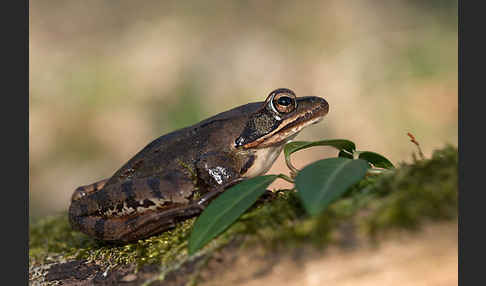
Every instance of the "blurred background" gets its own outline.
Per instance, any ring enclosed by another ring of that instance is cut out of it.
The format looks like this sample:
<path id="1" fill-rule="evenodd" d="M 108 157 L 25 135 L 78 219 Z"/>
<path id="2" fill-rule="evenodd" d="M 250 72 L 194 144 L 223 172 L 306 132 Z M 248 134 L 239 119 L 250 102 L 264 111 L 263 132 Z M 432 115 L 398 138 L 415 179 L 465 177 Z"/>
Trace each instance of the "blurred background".
<path id="1" fill-rule="evenodd" d="M 197 1 L 50 1 L 30 1 L 29 51 L 30 55 L 29 168 L 30 220 L 67 210 L 72 192 L 76 187 L 109 177 L 130 158 L 152 140 L 173 130 L 193 124 L 207 117 L 245 103 L 264 100 L 271 90 L 281 87 L 291 88 L 300 96 L 312 95 L 325 97 L 331 109 L 325 120 L 304 130 L 296 140 L 347 139 L 356 142 L 358 150 L 370 150 L 383 154 L 394 163 L 410 162 L 416 149 L 407 136 L 407 132 L 414 133 L 427 157 L 435 149 L 449 143 L 457 146 L 458 86 L 458 66 L 457 1 L 444 0 L 430 1 Z M 319 158 L 336 155 L 336 151 L 322 147 L 300 152 L 294 156 L 295 165 L 301 167 Z M 288 172 L 281 156 L 269 173 Z M 277 181 L 272 187 L 286 187 L 285 183 Z"/>

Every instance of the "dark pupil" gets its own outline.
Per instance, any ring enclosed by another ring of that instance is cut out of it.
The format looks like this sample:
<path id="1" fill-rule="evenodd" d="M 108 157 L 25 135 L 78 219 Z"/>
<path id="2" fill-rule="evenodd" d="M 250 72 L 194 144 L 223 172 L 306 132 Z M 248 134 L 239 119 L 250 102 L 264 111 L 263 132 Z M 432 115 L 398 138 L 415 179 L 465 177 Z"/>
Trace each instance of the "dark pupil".
<path id="1" fill-rule="evenodd" d="M 278 98 L 277 102 L 279 105 L 286 106 L 290 105 L 292 103 L 292 99 L 290 97 L 286 97 L 285 96 Z"/>

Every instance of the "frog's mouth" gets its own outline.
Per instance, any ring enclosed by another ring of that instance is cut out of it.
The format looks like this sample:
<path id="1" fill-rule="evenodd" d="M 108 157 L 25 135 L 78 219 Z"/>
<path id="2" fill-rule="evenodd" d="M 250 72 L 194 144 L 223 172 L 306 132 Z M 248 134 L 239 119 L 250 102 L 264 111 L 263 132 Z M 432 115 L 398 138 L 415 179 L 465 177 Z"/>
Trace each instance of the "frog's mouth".
<path id="1" fill-rule="evenodd" d="M 267 134 L 257 139 L 242 146 L 244 149 L 253 148 L 263 148 L 277 145 L 284 144 L 292 139 L 304 128 L 312 124 L 315 124 L 321 121 L 329 111 L 329 105 L 325 100 L 319 97 L 313 97 L 310 100 L 313 104 L 294 114 L 282 120 L 280 124 L 273 130 Z M 309 101 L 309 99 L 304 98 L 303 100 Z M 304 104 L 309 102 L 303 101 Z"/>

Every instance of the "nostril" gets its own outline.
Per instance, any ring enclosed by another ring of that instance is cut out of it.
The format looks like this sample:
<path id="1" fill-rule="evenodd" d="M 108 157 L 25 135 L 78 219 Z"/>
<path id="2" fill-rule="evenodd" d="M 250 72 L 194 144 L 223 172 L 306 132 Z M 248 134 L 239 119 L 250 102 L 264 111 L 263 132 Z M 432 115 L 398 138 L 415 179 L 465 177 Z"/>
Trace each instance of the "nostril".
<path id="1" fill-rule="evenodd" d="M 323 106 L 328 106 L 329 105 L 327 101 L 323 98 L 318 97 L 318 99 L 321 103 Z"/>
<path id="2" fill-rule="evenodd" d="M 322 107 L 325 111 L 327 114 L 329 110 L 329 105 L 327 101 L 324 99 L 323 98 L 319 98 L 321 102 Z"/>

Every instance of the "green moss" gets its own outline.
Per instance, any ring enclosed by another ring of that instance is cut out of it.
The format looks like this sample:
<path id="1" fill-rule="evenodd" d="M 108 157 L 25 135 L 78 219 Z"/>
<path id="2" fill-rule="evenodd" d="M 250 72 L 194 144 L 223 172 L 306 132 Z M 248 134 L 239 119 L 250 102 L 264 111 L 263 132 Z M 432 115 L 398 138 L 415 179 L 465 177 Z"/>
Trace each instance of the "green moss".
<path id="1" fill-rule="evenodd" d="M 69 257 L 79 249 L 90 247 L 97 247 L 97 242 L 78 232 L 73 231 L 68 221 L 67 214 L 63 214 L 61 215 L 47 217 L 34 223 L 30 228 L 29 239 L 29 262 L 32 264 L 42 263 L 57 259 L 61 254 L 64 257 Z"/>
<path id="2" fill-rule="evenodd" d="M 436 151 L 430 159 L 407 164 L 402 164 L 395 170 L 383 175 L 368 177 L 356 185 L 342 198 L 331 204 L 329 208 L 318 217 L 310 217 L 305 213 L 294 191 L 279 191 L 273 200 L 261 200 L 228 229 L 192 257 L 187 257 L 187 243 L 194 219 L 187 220 L 175 228 L 160 235 L 126 245 L 110 244 L 94 240 L 83 234 L 71 230 L 66 214 L 44 219 L 30 227 L 29 257 L 31 265 L 44 263 L 48 261 L 72 258 L 85 259 L 103 264 L 125 264 L 134 263 L 140 266 L 147 263 L 163 265 L 160 280 L 169 271 L 190 260 L 207 256 L 236 239 L 243 242 L 240 247 L 247 247 L 256 244 L 263 245 L 265 249 L 271 251 L 277 248 L 291 248 L 306 244 L 323 247 L 336 242 L 336 232 L 343 224 L 351 224 L 362 234 L 373 237 L 391 228 L 418 228 L 423 222 L 431 220 L 454 220 L 457 216 L 457 149 L 451 146 L 447 146 L 441 150 Z M 205 264 L 201 262 L 200 267 Z"/>
<path id="3" fill-rule="evenodd" d="M 381 177 L 370 191 L 371 202 L 367 206 L 370 214 L 363 222 L 364 227 L 372 235 L 383 229 L 402 227 L 401 228 L 417 229 L 423 221 L 430 220 L 453 219 L 457 218 L 458 192 L 458 151 L 450 145 L 443 149 L 435 152 L 430 160 L 417 161 L 411 165 L 401 164 L 399 171 Z"/>

